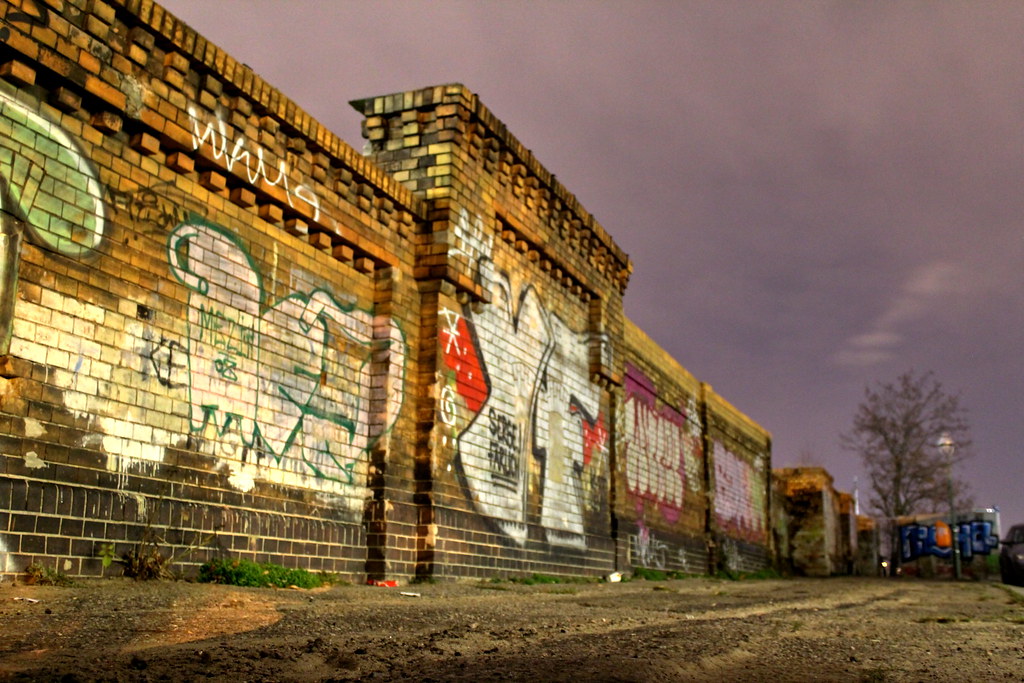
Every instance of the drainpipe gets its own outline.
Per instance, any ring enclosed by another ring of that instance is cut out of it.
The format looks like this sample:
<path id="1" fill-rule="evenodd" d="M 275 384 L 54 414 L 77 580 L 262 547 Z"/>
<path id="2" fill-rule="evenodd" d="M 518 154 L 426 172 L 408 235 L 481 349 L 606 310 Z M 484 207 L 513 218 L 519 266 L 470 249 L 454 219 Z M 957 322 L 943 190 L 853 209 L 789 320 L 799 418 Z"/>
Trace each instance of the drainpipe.
<path id="1" fill-rule="evenodd" d="M 16 300 L 18 275 L 22 235 L 20 222 L 0 207 L 0 356 L 5 356 L 9 353 L 13 330 L 14 312 Z"/>

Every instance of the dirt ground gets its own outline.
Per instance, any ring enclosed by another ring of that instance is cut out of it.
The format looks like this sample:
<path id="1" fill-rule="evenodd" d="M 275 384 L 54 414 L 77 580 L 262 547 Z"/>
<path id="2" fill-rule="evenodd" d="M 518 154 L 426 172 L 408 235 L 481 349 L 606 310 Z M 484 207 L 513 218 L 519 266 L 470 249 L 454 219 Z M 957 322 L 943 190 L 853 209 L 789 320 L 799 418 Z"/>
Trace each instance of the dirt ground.
<path id="1" fill-rule="evenodd" d="M 126 579 L 86 580 L 69 587 L 0 584 L 0 681 L 286 681 L 375 680 L 703 681 L 822 680 L 827 681 L 1024 680 L 1024 598 L 997 584 L 853 578 L 849 579 L 740 581 L 706 579 L 608 584 L 521 584 L 478 582 L 397 587 L 337 586 L 313 591 L 254 589 L 176 582 L 136 582 Z"/>

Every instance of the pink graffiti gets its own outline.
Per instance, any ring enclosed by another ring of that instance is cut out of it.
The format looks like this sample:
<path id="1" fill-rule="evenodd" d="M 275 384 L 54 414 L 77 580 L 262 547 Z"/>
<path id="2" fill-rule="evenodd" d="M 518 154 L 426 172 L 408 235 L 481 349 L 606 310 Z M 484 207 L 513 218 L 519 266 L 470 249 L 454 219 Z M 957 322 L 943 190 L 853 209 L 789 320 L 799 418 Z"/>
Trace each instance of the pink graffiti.
<path id="1" fill-rule="evenodd" d="M 645 500 L 657 505 L 662 517 L 671 524 L 677 522 L 684 506 L 686 479 L 686 459 L 693 456 L 696 447 L 686 428 L 686 415 L 668 405 L 658 406 L 654 384 L 638 369 L 627 366 L 624 412 L 624 430 L 621 452 L 625 462 L 627 488 L 635 499 L 639 511 Z"/>

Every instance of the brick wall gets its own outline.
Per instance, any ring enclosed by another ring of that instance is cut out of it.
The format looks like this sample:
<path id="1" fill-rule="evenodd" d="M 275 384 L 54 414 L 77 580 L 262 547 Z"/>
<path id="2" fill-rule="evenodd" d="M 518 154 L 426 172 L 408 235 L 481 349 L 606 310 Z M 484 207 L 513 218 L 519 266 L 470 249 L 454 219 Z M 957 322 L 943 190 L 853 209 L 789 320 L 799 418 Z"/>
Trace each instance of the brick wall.
<path id="1" fill-rule="evenodd" d="M 771 544 L 767 531 L 770 440 L 765 432 L 690 375 L 623 317 L 622 297 L 633 266 L 608 233 L 469 90 L 455 84 L 360 100 L 370 152 L 361 156 L 275 88 L 149 0 L 0 0 L 0 492 L 0 573 L 15 573 L 34 560 L 79 576 L 102 573 L 100 549 L 112 542 L 118 555 L 145 538 L 176 554 L 186 570 L 217 553 L 374 578 L 498 576 L 523 573 L 594 574 L 639 565 L 701 571 L 709 562 L 708 539 L 734 570 L 764 566 Z"/>
<path id="2" fill-rule="evenodd" d="M 421 310 L 423 364 L 420 440 L 418 444 L 423 560 L 419 573 L 436 576 L 499 575 L 527 570 L 558 574 L 607 572 L 613 565 L 609 503 L 611 387 L 621 383 L 621 362 L 614 346 L 622 334 L 622 297 L 631 265 L 604 230 L 472 94 L 460 85 L 449 85 L 353 102 L 366 116 L 364 131 L 370 143 L 370 157 L 430 203 L 429 221 L 419 246 L 417 277 L 421 291 L 428 293 Z"/>
<path id="3" fill-rule="evenodd" d="M 709 518 L 709 528 L 715 551 L 712 561 L 713 566 L 733 571 L 755 571 L 769 567 L 774 561 L 771 528 L 771 435 L 743 414 L 706 384 L 702 384 L 702 399 L 704 410 L 706 466 L 708 474 L 708 494 L 711 498 Z"/>
<path id="4" fill-rule="evenodd" d="M 413 279 L 415 225 L 423 219 L 422 201 L 367 161 L 246 68 L 148 1 L 116 5 L 94 2 L 0 4 L 4 19 L 0 95 L 0 171 L 5 181 L 3 232 L 23 236 L 20 255 L 7 251 L 19 277 L 2 293 L 15 299 L 13 327 L 0 371 L 0 531 L 7 570 L 44 556 L 71 574 L 98 574 L 97 547 L 112 540 L 120 553 L 147 533 L 178 549 L 197 545 L 190 563 L 221 552 L 349 573 L 365 572 L 369 553 L 383 571 L 412 572 L 416 549 L 389 525 L 416 537 L 410 480 L 415 439 L 408 378 L 415 377 L 419 295 Z"/>
<path id="5" fill-rule="evenodd" d="M 620 545 L 624 548 L 623 565 L 702 574 L 708 569 L 707 530 L 709 501 L 704 453 L 703 409 L 700 383 L 636 326 L 627 320 L 625 331 L 626 360 L 621 409 L 616 412 L 616 512 Z"/>

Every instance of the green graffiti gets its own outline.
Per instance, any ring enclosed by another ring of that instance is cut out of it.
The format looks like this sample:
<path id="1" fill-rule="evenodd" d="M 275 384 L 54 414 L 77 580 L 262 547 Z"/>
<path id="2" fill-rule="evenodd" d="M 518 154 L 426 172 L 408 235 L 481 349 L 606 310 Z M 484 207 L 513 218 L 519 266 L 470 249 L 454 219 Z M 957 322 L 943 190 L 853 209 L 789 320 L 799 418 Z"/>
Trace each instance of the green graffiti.
<path id="1" fill-rule="evenodd" d="M 69 135 L 57 124 L 44 117 L 34 106 L 21 101 L 3 84 L 0 88 L 0 173 L 6 185 L 6 192 L 11 201 L 14 217 L 24 223 L 30 239 L 37 244 L 68 256 L 79 257 L 89 254 L 102 240 L 106 223 L 102 188 L 92 165 Z"/>
<path id="2" fill-rule="evenodd" d="M 171 230 L 166 251 L 172 275 L 188 289 L 188 387 L 192 432 L 211 430 L 217 438 L 237 430 L 243 447 L 276 466 L 341 483 L 352 483 L 355 464 L 392 427 L 402 403 L 407 350 L 404 336 L 395 321 L 360 309 L 321 287 L 268 301 L 261 272 L 240 239 L 225 230 L 195 217 Z"/>

